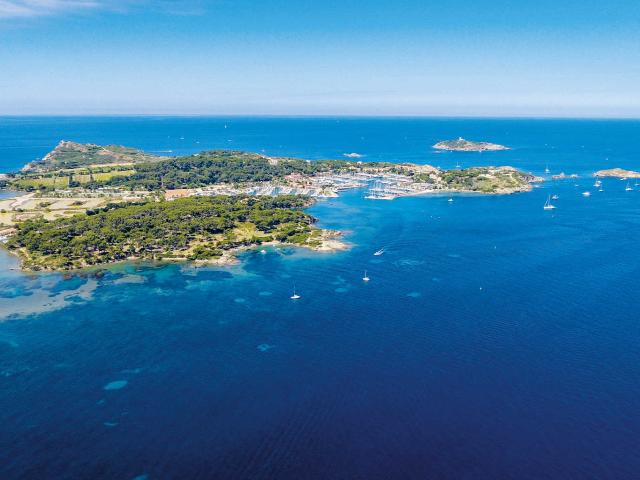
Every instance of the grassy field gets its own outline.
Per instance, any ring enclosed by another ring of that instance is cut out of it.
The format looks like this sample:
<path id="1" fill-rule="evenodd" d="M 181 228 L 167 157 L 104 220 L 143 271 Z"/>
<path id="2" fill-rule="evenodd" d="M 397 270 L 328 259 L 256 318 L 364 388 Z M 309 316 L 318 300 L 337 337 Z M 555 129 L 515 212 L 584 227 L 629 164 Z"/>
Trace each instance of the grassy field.
<path id="1" fill-rule="evenodd" d="M 119 201 L 121 199 L 113 198 L 88 198 L 83 197 L 71 198 L 58 198 L 38 197 L 33 194 L 29 194 L 17 198 L 4 200 L 0 201 L 0 226 L 12 226 L 17 222 L 31 218 L 42 217 L 48 220 L 71 216 L 82 213 L 89 209 L 93 209 L 101 207 L 110 202 Z"/>
<path id="2" fill-rule="evenodd" d="M 113 171 L 97 173 L 89 174 L 78 174 L 73 176 L 74 180 L 82 184 L 88 183 L 91 181 L 91 177 L 93 177 L 94 181 L 98 181 L 100 182 L 107 181 L 115 177 L 124 177 L 129 176 L 135 173 L 135 170 L 113 170 Z"/>
<path id="3" fill-rule="evenodd" d="M 69 176 L 61 177 L 33 177 L 29 176 L 29 177 L 20 178 L 12 182 L 14 187 L 17 188 L 26 190 L 43 188 L 52 189 L 63 189 L 68 187 L 69 183 Z"/>
<path id="4" fill-rule="evenodd" d="M 82 185 L 91 182 L 92 177 L 94 181 L 103 182 L 107 181 L 115 177 L 125 177 L 134 174 L 136 170 L 130 169 L 123 170 L 117 169 L 107 171 L 91 173 L 85 169 L 76 169 L 76 171 L 69 171 L 67 175 L 29 175 L 17 179 L 12 182 L 15 187 L 26 190 L 35 189 L 64 189 L 69 187 L 70 178 Z"/>

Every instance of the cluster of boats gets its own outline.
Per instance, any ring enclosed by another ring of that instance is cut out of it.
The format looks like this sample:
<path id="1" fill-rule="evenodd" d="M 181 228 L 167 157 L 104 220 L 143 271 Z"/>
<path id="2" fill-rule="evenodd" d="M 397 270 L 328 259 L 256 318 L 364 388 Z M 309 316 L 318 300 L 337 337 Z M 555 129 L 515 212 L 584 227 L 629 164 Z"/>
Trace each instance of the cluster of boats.
<path id="1" fill-rule="evenodd" d="M 551 201 L 559 199 L 558 195 L 549 195 L 543 207 L 544 210 L 553 210 L 557 207 Z M 598 189 L 599 192 L 603 192 L 602 181 L 598 179 L 594 182 L 593 186 Z M 624 191 L 633 191 L 634 188 L 629 181 L 625 178 L 621 178 L 621 180 L 627 180 L 627 184 Z M 582 196 L 587 197 L 591 196 L 591 192 L 589 191 L 582 192 Z M 636 187 L 640 186 L 640 183 L 637 179 L 634 185 Z"/>

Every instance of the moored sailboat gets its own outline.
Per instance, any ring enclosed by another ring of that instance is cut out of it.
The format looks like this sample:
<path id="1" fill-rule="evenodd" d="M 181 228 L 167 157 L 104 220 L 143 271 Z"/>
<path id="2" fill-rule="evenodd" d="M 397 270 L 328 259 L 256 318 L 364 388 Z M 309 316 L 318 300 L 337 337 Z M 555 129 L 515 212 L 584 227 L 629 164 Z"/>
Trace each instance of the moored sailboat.
<path id="1" fill-rule="evenodd" d="M 544 205 L 543 209 L 546 210 L 552 210 L 556 208 L 552 203 L 551 205 L 551 196 L 548 196 L 547 200 Z"/>

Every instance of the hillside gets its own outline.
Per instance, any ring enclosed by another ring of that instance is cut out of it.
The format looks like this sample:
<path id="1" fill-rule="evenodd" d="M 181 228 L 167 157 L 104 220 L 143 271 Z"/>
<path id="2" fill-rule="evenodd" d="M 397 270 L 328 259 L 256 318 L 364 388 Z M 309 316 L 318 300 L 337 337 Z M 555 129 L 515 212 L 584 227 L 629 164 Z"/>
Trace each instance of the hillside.
<path id="1" fill-rule="evenodd" d="M 114 145 L 103 146 L 92 144 L 84 144 L 63 140 L 53 150 L 40 160 L 32 162 L 23 167 L 22 172 L 46 172 L 63 169 L 72 169 L 80 167 L 95 165 L 127 165 L 148 162 L 154 162 L 164 160 L 168 158 L 149 154 L 133 148 Z"/>

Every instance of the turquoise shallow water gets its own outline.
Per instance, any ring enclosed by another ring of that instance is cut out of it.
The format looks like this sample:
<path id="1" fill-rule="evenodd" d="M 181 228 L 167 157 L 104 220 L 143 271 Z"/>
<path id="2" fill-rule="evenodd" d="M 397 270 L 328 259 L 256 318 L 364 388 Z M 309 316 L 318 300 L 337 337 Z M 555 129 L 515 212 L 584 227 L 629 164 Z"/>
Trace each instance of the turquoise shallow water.
<path id="1" fill-rule="evenodd" d="M 640 152 L 628 139 L 640 134 L 640 122 L 532 120 L 95 118 L 81 119 L 0 119 L 0 166 L 8 171 L 49 150 L 60 139 L 124 144 L 179 153 L 226 146 L 315 159 L 355 151 L 374 159 L 452 165 L 509 164 L 541 174 L 545 167 L 584 175 L 579 179 L 545 184 L 524 195 L 500 196 L 414 197 L 385 202 L 366 201 L 357 190 L 310 208 L 323 227 L 342 229 L 354 248 L 332 255 L 285 248 L 246 253 L 240 266 L 195 269 L 185 265 L 117 265 L 100 279 L 87 275 L 27 275 L 15 270 L 15 260 L 3 253 L 0 257 L 0 472 L 2 478 L 207 478 L 532 478 L 637 478 L 639 470 L 640 398 L 640 284 L 640 188 L 625 193 L 626 182 L 609 178 L 598 193 L 586 174 L 609 165 L 640 169 Z M 438 139 L 461 136 L 513 145 L 514 151 L 484 154 L 434 154 L 428 147 Z M 557 211 L 543 212 L 544 199 L 558 193 Z M 289 300 L 294 282 L 302 298 L 295 302 Z M 360 280 L 366 268 L 371 282 Z M 384 246 L 384 256 L 371 255 Z"/>

